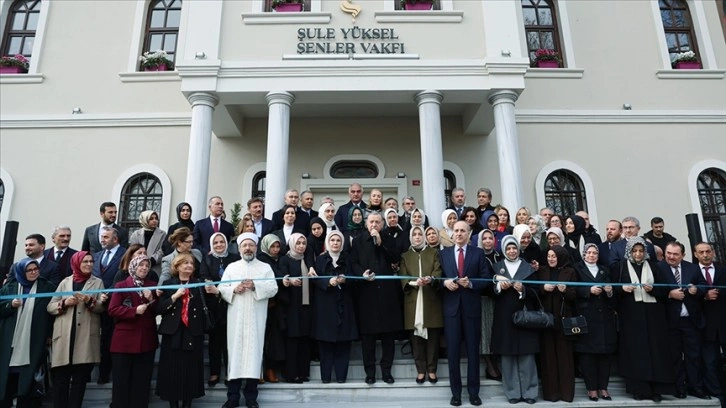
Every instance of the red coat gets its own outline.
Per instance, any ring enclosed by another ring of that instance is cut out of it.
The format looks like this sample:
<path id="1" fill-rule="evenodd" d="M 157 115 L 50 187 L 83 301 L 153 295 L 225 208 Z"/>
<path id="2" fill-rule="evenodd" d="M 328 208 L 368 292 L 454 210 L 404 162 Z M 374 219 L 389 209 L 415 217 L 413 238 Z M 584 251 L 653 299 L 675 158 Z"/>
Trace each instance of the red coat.
<path id="1" fill-rule="evenodd" d="M 147 302 L 135 291 L 132 292 L 113 292 L 108 309 L 108 314 L 115 319 L 115 324 L 110 349 L 111 353 L 142 353 L 154 350 L 158 347 L 158 339 L 154 305 L 150 305 L 143 315 L 136 315 L 136 307 Z M 132 278 L 128 277 L 123 281 L 118 283 L 114 288 L 127 288 L 134 287 Z M 147 280 L 143 286 L 156 286 L 154 282 Z"/>

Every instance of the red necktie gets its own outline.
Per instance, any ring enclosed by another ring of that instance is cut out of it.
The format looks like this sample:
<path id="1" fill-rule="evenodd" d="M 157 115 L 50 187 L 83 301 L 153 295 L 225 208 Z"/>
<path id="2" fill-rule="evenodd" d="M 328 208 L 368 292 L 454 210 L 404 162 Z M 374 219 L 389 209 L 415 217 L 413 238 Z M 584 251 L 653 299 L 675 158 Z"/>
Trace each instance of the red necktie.
<path id="1" fill-rule="evenodd" d="M 458 261 L 458 277 L 463 279 L 464 275 L 464 252 L 463 248 L 459 248 Z"/>
<path id="2" fill-rule="evenodd" d="M 185 289 L 185 293 L 182 297 L 182 306 L 181 319 L 184 325 L 187 327 L 189 326 L 188 312 L 189 294 L 189 289 Z"/>
<path id="3" fill-rule="evenodd" d="M 713 281 L 709 272 L 710 266 L 705 266 L 704 269 L 706 281 L 709 286 L 713 286 Z"/>
<path id="4" fill-rule="evenodd" d="M 216 218 L 214 218 L 213 226 L 213 230 L 215 233 L 219 232 L 219 226 L 218 219 Z"/>

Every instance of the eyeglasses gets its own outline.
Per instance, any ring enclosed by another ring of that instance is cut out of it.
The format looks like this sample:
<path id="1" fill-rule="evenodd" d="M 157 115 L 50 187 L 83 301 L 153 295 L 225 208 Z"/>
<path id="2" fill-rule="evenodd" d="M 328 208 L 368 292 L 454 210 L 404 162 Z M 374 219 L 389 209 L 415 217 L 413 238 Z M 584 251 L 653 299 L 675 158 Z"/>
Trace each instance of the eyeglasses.
<path id="1" fill-rule="evenodd" d="M 35 267 L 35 268 L 26 269 L 25 273 L 39 273 L 39 268 Z"/>

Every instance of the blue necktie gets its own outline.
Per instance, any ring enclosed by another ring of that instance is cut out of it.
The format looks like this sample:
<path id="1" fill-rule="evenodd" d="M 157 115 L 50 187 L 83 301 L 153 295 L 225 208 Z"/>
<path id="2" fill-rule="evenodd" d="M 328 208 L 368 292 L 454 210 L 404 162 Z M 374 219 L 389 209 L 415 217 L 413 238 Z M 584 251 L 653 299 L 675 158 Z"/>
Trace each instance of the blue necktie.
<path id="1" fill-rule="evenodd" d="M 101 266 L 105 269 L 108 265 L 109 264 L 111 251 L 107 249 L 101 262 Z"/>

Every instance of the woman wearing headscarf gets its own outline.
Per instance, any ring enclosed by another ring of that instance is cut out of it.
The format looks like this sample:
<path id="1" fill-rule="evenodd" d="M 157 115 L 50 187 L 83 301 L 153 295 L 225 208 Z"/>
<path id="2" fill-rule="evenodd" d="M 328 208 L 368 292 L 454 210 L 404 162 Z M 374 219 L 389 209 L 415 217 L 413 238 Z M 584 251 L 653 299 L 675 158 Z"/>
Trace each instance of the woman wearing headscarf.
<path id="1" fill-rule="evenodd" d="M 504 237 L 509 234 L 502 232 L 497 229 L 499 225 L 499 218 L 496 213 L 492 212 L 487 215 L 486 223 L 487 227 L 486 228 L 493 232 L 495 239 L 495 250 L 500 253 L 503 253 L 503 249 L 501 247 L 501 242 Z"/>
<path id="2" fill-rule="evenodd" d="M 408 235 L 404 230 L 399 223 L 399 217 L 396 210 L 389 208 L 384 211 L 384 219 L 386 226 L 380 233 L 391 237 L 392 240 L 395 241 L 397 250 L 401 253 L 405 252 L 410 244 Z"/>
<path id="3" fill-rule="evenodd" d="M 161 341 L 156 388 L 156 394 L 163 400 L 169 401 L 170 408 L 178 408 L 181 399 L 183 408 L 191 407 L 191 400 L 205 395 L 203 378 L 204 374 L 203 347 L 205 318 L 203 301 L 204 291 L 200 286 L 190 288 L 184 286 L 200 282 L 194 276 L 195 261 L 190 254 L 181 254 L 172 261 L 172 277 L 165 282 L 165 286 L 181 286 L 174 289 L 165 289 L 157 304 L 156 311 L 162 317 L 157 331 L 161 336 Z"/>
<path id="4" fill-rule="evenodd" d="M 570 402 L 574 400 L 574 367 L 573 338 L 564 336 L 561 323 L 562 317 L 570 317 L 574 315 L 573 308 L 576 297 L 576 287 L 566 282 L 577 282 L 577 275 L 570 263 L 570 258 L 566 249 L 560 246 L 553 246 L 547 252 L 547 263 L 541 266 L 536 275 L 537 280 L 548 282 L 560 282 L 558 283 L 544 283 L 539 290 L 539 295 L 546 312 L 553 313 L 555 325 L 554 330 L 540 330 L 540 364 L 543 394 L 545 400 L 555 402 L 560 400 Z"/>
<path id="5" fill-rule="evenodd" d="M 17 397 L 18 407 L 31 407 L 40 406 L 41 401 L 33 395 L 34 375 L 46 360 L 46 343 L 51 334 L 51 318 L 46 309 L 51 297 L 34 297 L 35 294 L 55 292 L 55 285 L 41 276 L 38 262 L 29 258 L 25 258 L 15 263 L 12 273 L 15 279 L 4 285 L 0 290 L 0 296 L 19 296 L 26 295 L 30 297 L 0 300 L 0 374 L 0 407 L 13 407 L 13 398 Z"/>
<path id="6" fill-rule="evenodd" d="M 328 231 L 339 230 L 339 227 L 335 223 L 335 219 L 336 208 L 332 203 L 326 202 L 320 206 L 318 213 L 325 223 Z"/>
<path id="7" fill-rule="evenodd" d="M 321 278 L 313 280 L 315 291 L 313 307 L 313 336 L 318 342 L 319 347 L 321 378 L 323 383 L 331 382 L 333 370 L 337 383 L 346 383 L 351 351 L 352 341 L 358 339 L 358 333 L 356 315 L 354 307 L 354 281 L 346 279 L 345 275 L 347 270 L 347 258 L 343 250 L 344 235 L 338 231 L 331 231 L 326 238 L 326 244 L 327 252 L 318 257 L 315 268 Z"/>
<path id="8" fill-rule="evenodd" d="M 409 229 L 414 226 L 419 226 L 426 229 L 426 214 L 422 209 L 418 208 L 414 208 L 411 212 L 410 220 Z"/>
<path id="9" fill-rule="evenodd" d="M 288 242 L 289 252 L 279 260 L 279 277 L 283 278 L 280 282 L 279 292 L 281 292 L 280 300 L 284 309 L 286 320 L 286 359 L 285 376 L 287 381 L 291 383 L 300 383 L 309 378 L 310 366 L 310 337 L 312 325 L 311 295 L 312 295 L 311 281 L 308 277 L 316 276 L 312 261 L 305 257 L 307 242 L 304 236 L 298 233 L 293 233 Z"/>
<path id="10" fill-rule="evenodd" d="M 565 223 L 566 241 L 566 245 L 574 249 L 578 256 L 572 258 L 575 263 L 582 261 L 581 255 L 584 250 L 584 246 L 589 243 L 598 244 L 599 242 L 595 238 L 596 235 L 587 235 L 586 224 L 585 219 L 577 215 L 573 215 L 566 218 Z"/>
<path id="11" fill-rule="evenodd" d="M 208 352 L 209 358 L 210 374 L 208 385 L 212 388 L 219 382 L 222 358 L 227 359 L 227 337 L 226 333 L 227 319 L 227 303 L 222 299 L 216 285 L 205 286 L 205 301 L 212 319 L 215 323 L 214 327 L 209 333 Z M 211 253 L 204 257 L 199 275 L 201 280 L 209 282 L 219 282 L 227 266 L 232 263 L 241 259 L 239 254 L 228 252 L 229 246 L 225 235 L 219 232 L 213 234 L 210 238 Z"/>
<path id="12" fill-rule="evenodd" d="M 440 245 L 441 239 L 438 231 L 434 227 L 430 226 L 425 229 L 425 234 L 426 242 L 428 246 L 436 249 L 440 249 Z"/>
<path id="13" fill-rule="evenodd" d="M 53 296 L 46 310 L 55 317 L 53 328 L 51 361 L 54 393 L 53 397 L 54 407 L 81 408 L 86 388 L 86 384 L 90 379 L 93 366 L 100 361 L 100 313 L 105 310 L 104 303 L 107 299 L 107 295 L 100 293 L 82 295 L 81 291 L 104 290 L 103 280 L 92 275 L 93 257 L 89 252 L 79 251 L 72 256 L 70 263 L 72 274 L 61 281 L 56 292 L 74 292 L 69 296 Z"/>
<path id="14" fill-rule="evenodd" d="M 666 286 L 657 286 L 653 284 L 664 284 L 668 282 L 662 272 L 649 258 L 644 239 L 640 237 L 633 237 L 627 241 L 624 258 L 620 263 L 616 281 L 624 285 L 615 287 L 615 291 L 619 298 L 618 314 L 620 327 L 618 371 L 626 379 L 626 391 L 632 394 L 635 400 L 648 399 L 658 402 L 662 400 L 662 394 L 672 394 L 675 390 L 675 369 L 668 342 L 668 327 L 666 317 L 666 305 L 670 288 Z"/>
<path id="15" fill-rule="evenodd" d="M 271 383 L 278 383 L 277 371 L 281 369 L 285 360 L 286 355 L 285 350 L 285 328 L 286 324 L 283 307 L 280 301 L 281 295 L 279 291 L 276 295 L 268 300 L 268 304 L 266 325 L 263 354 L 264 380 Z M 281 276 L 279 270 L 279 259 L 281 248 L 279 237 L 274 234 L 269 234 L 262 238 L 260 247 L 261 251 L 256 257 L 261 261 L 268 264 L 272 269 L 275 276 Z"/>
<path id="16" fill-rule="evenodd" d="M 521 251 L 520 257 L 529 263 L 536 272 L 539 268 L 539 259 L 542 257 L 540 247 L 532 240 L 532 235 L 528 226 L 524 224 L 519 224 L 514 227 L 512 235 L 519 240 Z"/>
<path id="17" fill-rule="evenodd" d="M 401 255 L 399 276 L 411 278 L 401 280 L 404 296 L 404 329 L 411 331 L 411 341 L 413 357 L 418 374 L 416 380 L 419 385 L 427 380 L 433 383 L 437 382 L 437 368 L 441 331 L 443 327 L 443 312 L 439 281 L 442 273 L 437 250 L 426 245 L 423 228 L 419 226 L 413 226 L 410 231 L 410 249 Z"/>
<path id="18" fill-rule="evenodd" d="M 550 249 L 556 246 L 560 246 L 564 248 L 568 253 L 570 255 L 570 259 L 579 259 L 580 255 L 575 254 L 576 250 L 573 248 L 565 244 L 565 236 L 561 228 L 557 227 L 550 227 L 546 232 L 547 247 L 541 252 L 541 256 L 539 260 L 539 264 L 543 265 L 547 264 L 547 254 Z"/>
<path id="19" fill-rule="evenodd" d="M 495 357 L 491 351 L 491 343 L 494 309 L 494 302 L 491 296 L 486 296 L 482 292 L 482 323 L 481 350 L 486 366 L 486 378 L 501 381 L 501 374 Z M 483 249 L 490 267 L 494 272 L 494 265 L 503 259 L 502 255 L 495 250 L 496 240 L 494 234 L 490 229 L 484 229 L 478 235 L 477 246 Z"/>
<path id="20" fill-rule="evenodd" d="M 543 241 L 546 245 L 546 237 L 543 219 L 538 215 L 533 215 L 528 218 L 527 223 L 533 240 L 536 244 L 540 246 L 540 249 L 544 249 L 547 245 L 543 246 Z"/>
<path id="21" fill-rule="evenodd" d="M 505 236 L 501 243 L 506 258 L 494 265 L 494 304 L 495 302 L 491 352 L 501 355 L 501 368 L 504 393 L 509 402 L 513 404 L 523 401 L 532 404 L 536 402 L 539 386 L 535 357 L 539 350 L 539 340 L 538 331 L 520 328 L 514 325 L 512 315 L 525 306 L 529 309 L 535 309 L 539 307 L 534 290 L 521 282 L 525 280 L 533 280 L 535 272 L 528 263 L 520 259 L 519 241 L 514 236 Z"/>
<path id="22" fill-rule="evenodd" d="M 600 398 L 611 400 L 608 388 L 612 357 L 617 347 L 617 330 L 615 316 L 616 300 L 611 282 L 610 270 L 598 264 L 599 253 L 597 244 L 590 243 L 584 245 L 583 262 L 576 265 L 576 271 L 580 282 L 591 284 L 593 286 L 580 286 L 576 287 L 577 299 L 577 310 L 586 318 L 588 326 L 588 333 L 581 334 L 574 346 L 578 356 L 579 370 L 582 374 L 590 400 L 596 401 Z"/>
<path id="23" fill-rule="evenodd" d="M 200 251 L 196 248 L 192 248 L 193 244 L 193 237 L 192 230 L 184 227 L 178 229 L 168 237 L 168 241 L 173 245 L 174 251 L 162 259 L 162 268 L 158 283 L 161 284 L 171 276 L 170 266 L 174 258 L 180 254 L 190 253 L 198 264 L 195 267 L 195 271 L 199 270 L 199 264 L 202 261 L 203 257 Z"/>
<path id="24" fill-rule="evenodd" d="M 186 227 L 192 232 L 194 228 L 194 223 L 192 220 L 192 208 L 190 204 L 185 202 L 182 202 L 177 205 L 176 210 L 176 214 L 178 222 L 174 224 L 170 225 L 167 231 L 167 236 L 171 236 L 176 230 L 182 227 Z M 170 254 L 174 249 L 172 245 L 165 239 L 163 246 L 164 250 L 164 255 Z"/>
<path id="25" fill-rule="evenodd" d="M 454 245 L 453 234 L 453 227 L 458 219 L 456 212 L 452 209 L 447 209 L 442 212 L 441 219 L 443 227 L 439 232 L 440 238 L 440 243 L 442 247 L 449 247 Z"/>
<path id="26" fill-rule="evenodd" d="M 111 341 L 113 387 L 112 388 L 112 406 L 117 407 L 147 407 L 149 402 L 149 392 L 154 362 L 155 351 L 158 346 L 157 328 L 153 303 L 157 300 L 155 293 L 145 288 L 156 284 L 146 279 L 151 266 L 147 256 L 139 256 L 131 260 L 129 267 L 130 276 L 114 287 L 118 289 L 136 288 L 138 290 L 113 292 L 108 308 L 108 314 L 116 321 Z"/>
<path id="27" fill-rule="evenodd" d="M 113 286 L 126 279 L 129 275 L 128 268 L 131 260 L 137 256 L 142 255 L 146 256 L 147 254 L 146 249 L 140 244 L 131 244 L 124 253 L 119 265 L 118 271 L 114 277 Z M 148 274 L 147 278 L 156 282 L 159 280 L 159 275 L 152 270 Z"/>
<path id="28" fill-rule="evenodd" d="M 346 252 L 350 250 L 353 241 L 357 236 L 366 231 L 364 219 L 363 215 L 363 211 L 358 207 L 353 206 L 349 211 L 348 216 L 348 222 L 347 229 L 344 234 L 344 249 Z"/>
<path id="29" fill-rule="evenodd" d="M 151 262 L 152 268 L 158 274 L 161 270 L 161 262 L 164 255 L 163 244 L 166 240 L 167 234 L 159 228 L 159 217 L 157 212 L 149 210 L 142 211 L 139 217 L 141 228 L 133 232 L 129 238 L 129 244 L 138 244 L 143 245 Z"/>
<path id="30" fill-rule="evenodd" d="M 314 263 L 318 256 L 325 252 L 325 241 L 327 233 L 327 227 L 324 221 L 319 217 L 313 217 L 310 222 L 310 233 L 307 238 L 306 257 Z"/>

